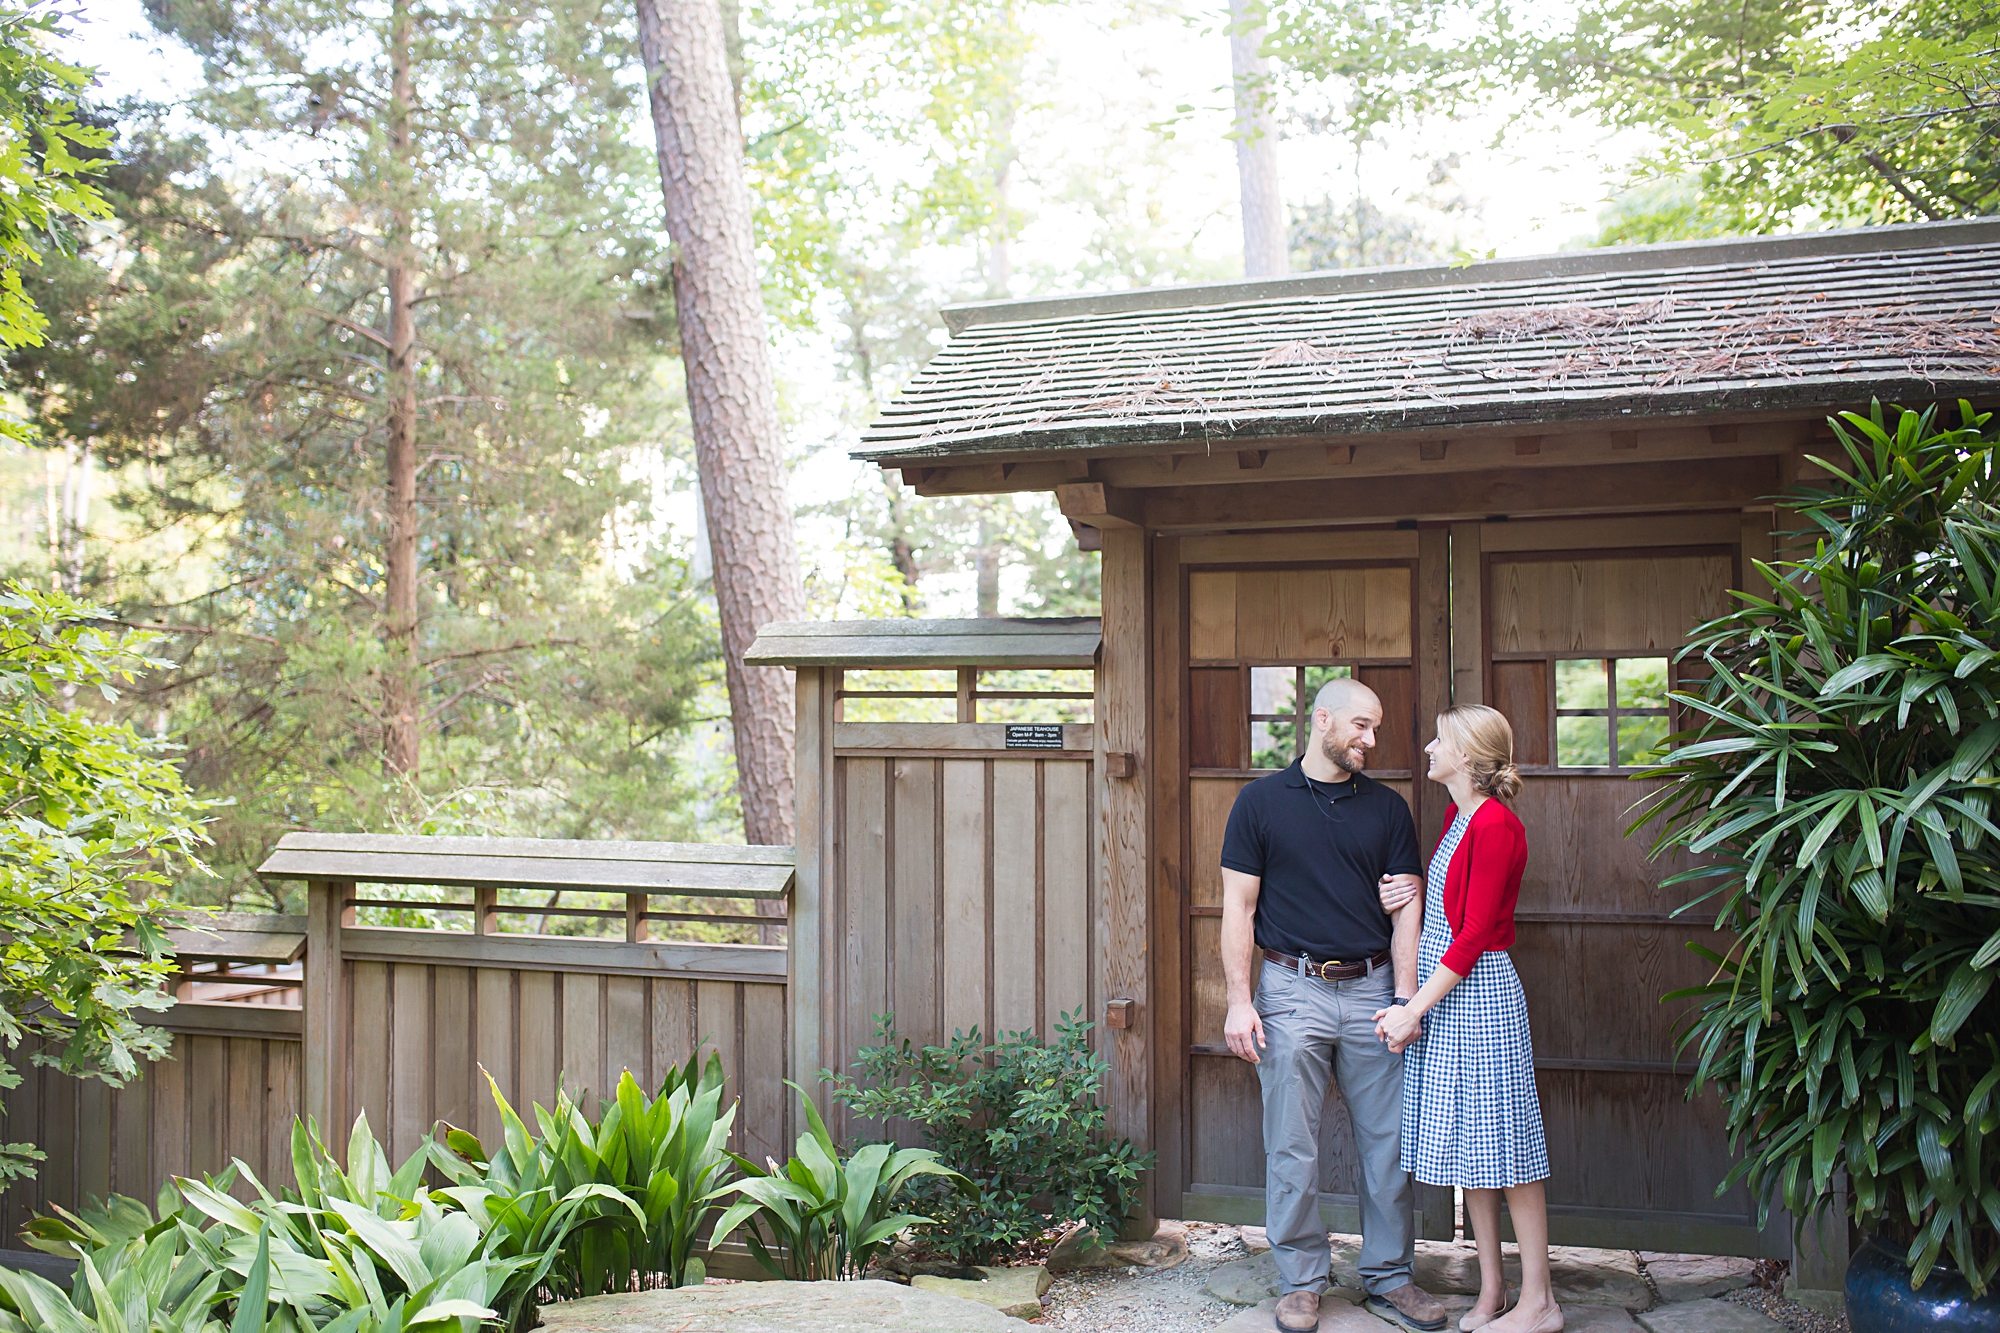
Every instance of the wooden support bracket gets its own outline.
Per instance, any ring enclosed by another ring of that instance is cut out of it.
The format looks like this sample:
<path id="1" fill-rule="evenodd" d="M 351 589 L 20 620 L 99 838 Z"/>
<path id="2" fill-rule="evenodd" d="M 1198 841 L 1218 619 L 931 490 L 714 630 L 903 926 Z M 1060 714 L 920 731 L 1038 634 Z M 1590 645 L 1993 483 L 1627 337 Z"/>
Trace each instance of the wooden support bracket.
<path id="1" fill-rule="evenodd" d="M 1138 768 L 1136 756 L 1128 752 L 1106 752 L 1104 756 L 1104 772 L 1107 777 L 1117 779 L 1129 779 L 1137 776 Z"/>
<path id="2" fill-rule="evenodd" d="M 1330 465 L 1342 466 L 1352 464 L 1355 457 L 1357 446 L 1349 444 L 1328 445 L 1325 450 L 1325 460 Z"/>
<path id="3" fill-rule="evenodd" d="M 1238 468 L 1244 470 L 1255 470 L 1263 467 L 1267 459 L 1269 451 L 1258 449 L 1238 449 L 1237 454 L 1237 460 Z"/>
<path id="4" fill-rule="evenodd" d="M 1099 528 L 1142 528 L 1140 497 L 1099 482 L 1082 482 L 1059 485 L 1056 489 L 1058 502 L 1064 516 L 1083 525 Z"/>
<path id="5" fill-rule="evenodd" d="M 1136 1002 L 1128 998 L 1111 999 L 1106 1003 L 1105 1026 L 1111 1029 L 1127 1029 L 1133 1027 L 1136 1014 Z"/>

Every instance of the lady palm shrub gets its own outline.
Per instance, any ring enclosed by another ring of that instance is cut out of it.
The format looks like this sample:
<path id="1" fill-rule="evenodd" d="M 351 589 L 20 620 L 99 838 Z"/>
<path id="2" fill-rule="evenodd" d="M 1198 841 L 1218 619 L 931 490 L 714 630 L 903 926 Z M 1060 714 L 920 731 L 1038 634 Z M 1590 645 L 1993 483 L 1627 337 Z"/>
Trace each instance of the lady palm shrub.
<path id="1" fill-rule="evenodd" d="M 1707 681 L 1675 697 L 1696 719 L 1652 775 L 1671 779 L 1639 822 L 1659 826 L 1655 851 L 1684 850 L 1699 864 L 1667 881 L 1701 887 L 1690 908 L 1714 909 L 1717 929 L 1735 937 L 1726 952 L 1693 946 L 1717 968 L 1711 983 L 1670 997 L 1698 997 L 1683 1043 L 1698 1055 L 1692 1090 L 1718 1085 L 1739 1162 L 1721 1188 L 1746 1180 L 1766 1210 L 1775 1198 L 1802 1220 L 1826 1208 L 1836 1171 L 1845 1171 L 1854 1220 L 1905 1250 L 1917 1285 L 1946 1257 L 1982 1291 L 2000 1265 L 2000 1001 L 1992 992 L 2000 951 L 2000 833 L 1993 801 L 2000 782 L 2000 486 L 1991 419 L 1960 403 L 1956 428 L 1941 427 L 1935 411 L 1882 411 L 1833 423 L 1846 457 L 1824 463 L 1835 479 L 1825 490 L 1799 490 L 1784 504 L 1810 523 L 1794 559 L 1761 566 L 1769 596 L 1739 595 L 1740 609 L 1701 627 L 1681 656 L 1685 678 L 1707 672 Z"/>

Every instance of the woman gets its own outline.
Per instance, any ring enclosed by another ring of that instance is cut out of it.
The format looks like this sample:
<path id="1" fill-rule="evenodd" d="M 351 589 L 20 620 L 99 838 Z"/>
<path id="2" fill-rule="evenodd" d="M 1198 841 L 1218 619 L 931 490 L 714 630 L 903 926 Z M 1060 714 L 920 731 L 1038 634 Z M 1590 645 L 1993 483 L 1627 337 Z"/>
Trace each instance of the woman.
<path id="1" fill-rule="evenodd" d="M 1482 705 L 1461 705 L 1440 714 L 1427 777 L 1448 787 L 1454 802 L 1429 867 L 1419 954 L 1419 993 L 1407 1004 L 1378 1012 L 1377 1031 L 1393 1051 L 1406 1051 L 1402 1165 L 1424 1184 L 1461 1187 L 1477 1240 L 1482 1282 L 1479 1300 L 1458 1324 L 1467 1333 L 1557 1333 L 1565 1322 L 1550 1285 L 1544 1181 L 1549 1173 L 1524 994 L 1506 949 L 1514 942 L 1514 913 L 1527 854 L 1524 826 L 1504 802 L 1518 792 L 1521 780 L 1512 762 L 1512 730 L 1502 713 Z M 1499 1237 L 1500 1202 L 1504 1191 L 1518 1244 L 1523 1277 L 1518 1306 L 1510 1311 Z M 1413 890 L 1384 887 L 1382 905 L 1393 913 L 1413 902 Z"/>

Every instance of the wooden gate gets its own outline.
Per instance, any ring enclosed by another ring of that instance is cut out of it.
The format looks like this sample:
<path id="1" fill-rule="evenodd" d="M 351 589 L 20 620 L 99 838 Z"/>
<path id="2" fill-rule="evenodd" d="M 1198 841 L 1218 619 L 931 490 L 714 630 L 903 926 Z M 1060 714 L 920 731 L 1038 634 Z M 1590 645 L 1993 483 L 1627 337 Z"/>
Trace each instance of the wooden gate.
<path id="1" fill-rule="evenodd" d="M 1420 542 L 1418 533 L 1394 530 L 1370 534 L 1188 539 L 1178 543 L 1177 622 L 1186 626 L 1177 655 L 1184 674 L 1186 727 L 1180 738 L 1181 821 L 1163 821 L 1188 890 L 1177 912 L 1183 1063 L 1178 1082 L 1186 1134 L 1180 1193 L 1182 1214 L 1224 1220 L 1261 1221 L 1265 1172 L 1256 1071 L 1229 1053 L 1222 1034 L 1226 1003 L 1219 944 L 1222 891 L 1218 859 L 1226 820 L 1238 790 L 1257 777 L 1290 764 L 1309 729 L 1313 696 L 1327 679 L 1348 675 L 1367 683 L 1383 700 L 1386 718 L 1367 771 L 1411 802 L 1420 819 L 1436 801 L 1413 772 L 1420 753 L 1420 700 L 1434 700 L 1442 690 L 1443 615 L 1422 615 L 1426 578 L 1434 595 L 1445 575 L 1442 542 Z M 1321 1131 L 1322 1210 L 1330 1225 L 1347 1231 L 1357 1227 L 1358 1168 L 1344 1104 L 1330 1088 Z M 1428 1192 L 1418 1203 L 1432 1233 L 1449 1234 L 1449 1191 L 1440 1199 Z"/>
<path id="2" fill-rule="evenodd" d="M 1630 776 L 1675 721 L 1664 694 L 1682 681 L 1667 659 L 1697 622 L 1725 611 L 1750 555 L 1769 554 L 1769 515 L 1472 523 L 1410 531 L 1161 538 L 1155 552 L 1156 653 L 1178 666 L 1178 685 L 1157 687 L 1154 735 L 1178 782 L 1157 795 L 1162 858 L 1155 909 L 1170 928 L 1155 973 L 1180 1016 L 1161 1074 L 1162 1199 L 1178 1197 L 1183 1215 L 1240 1221 L 1261 1220 L 1263 1163 L 1257 1078 L 1223 1043 L 1219 847 L 1234 794 L 1257 774 L 1291 761 L 1319 680 L 1349 671 L 1382 696 L 1388 721 L 1368 770 L 1411 799 L 1426 848 L 1436 839 L 1447 794 L 1411 773 L 1446 701 L 1489 701 L 1511 718 L 1527 783 L 1517 805 L 1532 847 L 1513 953 L 1528 993 L 1552 1164 L 1551 1229 L 1557 1243 L 1789 1256 L 1782 1223 L 1760 1232 L 1746 1192 L 1713 1193 L 1731 1163 L 1717 1099 L 1686 1099 L 1687 1064 L 1673 1050 L 1677 1010 L 1657 997 L 1706 978 L 1698 958 L 1681 946 L 1709 929 L 1703 917 L 1670 917 L 1683 894 L 1658 887 L 1679 865 L 1647 861 L 1645 837 L 1625 837 L 1630 807 L 1647 793 Z M 1333 1227 L 1354 1229 L 1356 1172 L 1344 1107 L 1331 1091 L 1322 1132 L 1323 1211 Z M 1419 1235 L 1452 1235 L 1451 1191 L 1418 1188 Z"/>

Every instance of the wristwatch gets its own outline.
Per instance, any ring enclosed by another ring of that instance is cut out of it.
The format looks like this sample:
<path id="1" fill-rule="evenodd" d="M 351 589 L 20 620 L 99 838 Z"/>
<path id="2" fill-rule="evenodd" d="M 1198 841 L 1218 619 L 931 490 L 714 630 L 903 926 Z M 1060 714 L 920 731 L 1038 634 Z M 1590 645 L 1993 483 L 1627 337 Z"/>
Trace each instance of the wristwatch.
<path id="1" fill-rule="evenodd" d="M 1411 1001 L 1411 997 L 1395 997 L 1392 1002 L 1395 1006 L 1407 1006 Z"/>

